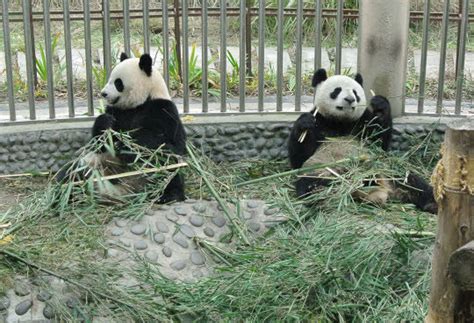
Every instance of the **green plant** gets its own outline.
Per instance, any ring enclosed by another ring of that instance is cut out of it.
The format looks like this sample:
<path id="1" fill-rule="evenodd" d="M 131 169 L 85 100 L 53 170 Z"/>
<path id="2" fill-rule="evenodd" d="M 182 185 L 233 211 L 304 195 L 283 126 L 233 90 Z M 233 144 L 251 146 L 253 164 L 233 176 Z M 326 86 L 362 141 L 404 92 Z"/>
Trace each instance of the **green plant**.
<path id="1" fill-rule="evenodd" d="M 40 57 L 36 59 L 36 68 L 38 75 L 43 82 L 47 82 L 48 76 L 47 61 L 46 56 L 45 49 L 41 43 L 39 45 Z M 52 38 L 51 47 L 51 51 L 53 58 L 57 51 L 58 40 L 60 36 L 60 33 L 56 33 Z M 54 68 L 57 76 L 61 74 L 65 67 L 64 64 L 53 64 L 53 70 Z"/>
<path id="2" fill-rule="evenodd" d="M 106 85 L 107 81 L 107 72 L 105 68 L 105 67 L 99 65 L 95 65 L 92 67 L 92 71 L 98 91 L 99 91 Z"/>

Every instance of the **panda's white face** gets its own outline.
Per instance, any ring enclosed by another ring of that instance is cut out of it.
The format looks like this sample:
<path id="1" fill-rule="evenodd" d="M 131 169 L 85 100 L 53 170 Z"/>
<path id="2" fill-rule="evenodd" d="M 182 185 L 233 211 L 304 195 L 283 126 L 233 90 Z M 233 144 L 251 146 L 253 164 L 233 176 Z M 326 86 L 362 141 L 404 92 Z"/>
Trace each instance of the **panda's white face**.
<path id="1" fill-rule="evenodd" d="M 132 109 L 142 104 L 148 99 L 154 99 L 161 98 L 171 100 L 165 81 L 159 72 L 151 67 L 151 58 L 147 55 L 147 62 L 149 66 L 143 69 L 141 64 L 144 54 L 141 58 L 124 58 L 111 72 L 108 82 L 101 92 L 102 97 L 106 100 L 108 105 L 123 109 Z"/>
<path id="2" fill-rule="evenodd" d="M 316 86 L 314 98 L 314 105 L 324 117 L 334 118 L 336 119 L 352 121 L 359 119 L 363 114 L 366 109 L 366 99 L 364 91 L 361 85 L 355 80 L 347 76 L 341 75 L 336 75 L 328 78 Z"/>

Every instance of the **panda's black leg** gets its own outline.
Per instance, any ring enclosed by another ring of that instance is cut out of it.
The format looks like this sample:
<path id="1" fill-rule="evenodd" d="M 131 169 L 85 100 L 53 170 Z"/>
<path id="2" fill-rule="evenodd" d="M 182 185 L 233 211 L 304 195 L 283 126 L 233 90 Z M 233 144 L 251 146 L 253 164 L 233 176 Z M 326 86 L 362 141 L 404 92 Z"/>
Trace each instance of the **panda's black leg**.
<path id="1" fill-rule="evenodd" d="M 397 184 L 398 188 L 403 190 L 407 193 L 402 195 L 402 201 L 414 204 L 420 209 L 433 214 L 437 214 L 438 208 L 437 204 L 434 197 L 433 189 L 424 179 L 417 175 L 410 173 L 407 178 L 406 185 Z"/>
<path id="2" fill-rule="evenodd" d="M 176 174 L 175 176 L 170 182 L 165 189 L 162 195 L 158 201 L 159 204 L 163 204 L 174 201 L 182 201 L 185 199 L 184 190 L 184 181 L 181 175 L 180 174 Z"/>
<path id="3" fill-rule="evenodd" d="M 295 182 L 295 186 L 296 194 L 298 198 L 304 198 L 311 194 L 317 186 L 328 186 L 330 181 L 326 179 L 314 178 L 305 177 L 301 177 Z"/>

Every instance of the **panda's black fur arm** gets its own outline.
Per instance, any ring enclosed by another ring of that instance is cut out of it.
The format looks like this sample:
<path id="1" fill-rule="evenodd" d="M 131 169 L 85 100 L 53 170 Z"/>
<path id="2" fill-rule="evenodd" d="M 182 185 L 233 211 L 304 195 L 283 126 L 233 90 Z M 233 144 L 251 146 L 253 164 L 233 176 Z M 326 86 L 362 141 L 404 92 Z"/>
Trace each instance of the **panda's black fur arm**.
<path id="1" fill-rule="evenodd" d="M 369 107 L 365 111 L 354 130 L 354 132 L 366 138 L 370 138 L 371 141 L 379 142 L 383 150 L 385 151 L 389 150 L 392 138 L 392 124 L 391 109 L 389 101 L 383 96 L 378 95 L 371 98 Z"/>
<path id="2" fill-rule="evenodd" d="M 310 113 L 303 113 L 295 122 L 291 131 L 288 144 L 288 150 L 291 167 L 294 169 L 301 167 L 304 163 L 316 150 L 320 145 L 324 137 L 320 130 L 316 125 L 316 121 L 312 114 L 312 112 Z M 302 143 L 299 142 L 299 138 L 305 131 L 307 132 L 305 139 Z"/>
<path id="3" fill-rule="evenodd" d="M 112 114 L 108 113 L 104 113 L 104 114 L 99 115 L 96 119 L 93 125 L 92 132 L 92 137 L 96 137 L 102 135 L 102 133 L 106 130 L 110 128 L 113 128 L 115 122 L 115 118 Z"/>
<path id="4" fill-rule="evenodd" d="M 106 129 L 104 125 L 110 125 L 109 120 L 114 120 L 111 127 L 114 131 L 123 132 L 128 131 L 130 136 L 135 143 L 141 146 L 151 149 L 156 149 L 164 144 L 164 148 L 175 154 L 182 155 L 185 153 L 185 145 L 186 135 L 176 107 L 172 101 L 164 99 L 147 100 L 144 104 L 132 109 L 122 109 L 108 106 L 106 112 L 97 118 L 92 131 L 93 135 L 100 135 Z M 120 159 L 126 163 L 130 163 L 134 161 L 136 156 L 130 152 L 121 154 L 122 144 L 118 141 L 116 144 Z"/>

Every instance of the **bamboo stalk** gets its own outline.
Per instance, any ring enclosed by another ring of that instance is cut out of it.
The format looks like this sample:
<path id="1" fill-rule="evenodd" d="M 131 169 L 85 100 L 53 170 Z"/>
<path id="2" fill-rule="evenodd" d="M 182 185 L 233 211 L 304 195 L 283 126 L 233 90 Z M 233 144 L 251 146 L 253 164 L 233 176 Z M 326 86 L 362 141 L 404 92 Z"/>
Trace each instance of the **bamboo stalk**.
<path id="1" fill-rule="evenodd" d="M 185 162 L 181 162 L 183 163 L 179 163 L 171 165 L 161 167 L 149 168 L 141 170 L 133 171 L 117 174 L 102 177 L 98 179 L 93 179 L 93 182 L 122 178 L 138 175 L 153 173 L 154 173 L 167 170 L 171 170 L 180 168 L 188 166 L 189 165 Z M 71 185 L 78 185 L 87 182 L 87 180 L 83 180 L 64 184 L 63 185 L 73 184 Z"/>
<path id="2" fill-rule="evenodd" d="M 24 173 L 12 174 L 0 175 L 0 179 L 3 178 L 14 178 L 19 177 L 36 176 L 45 176 L 50 174 L 50 172 L 39 172 L 35 173 Z"/>
<path id="3" fill-rule="evenodd" d="M 307 171 L 312 171 L 312 170 L 324 168 L 344 163 L 348 162 L 355 159 L 349 158 L 345 158 L 332 163 L 318 164 L 312 165 L 307 167 L 296 169 L 275 174 L 239 183 L 236 184 L 235 187 L 240 187 L 252 184 L 263 182 L 271 179 L 288 176 L 303 173 Z M 356 158 L 357 161 L 363 158 Z"/>
<path id="4" fill-rule="evenodd" d="M 187 151 L 192 160 L 195 165 L 189 165 L 198 172 L 201 176 L 209 190 L 223 210 L 228 219 L 236 230 L 241 238 L 246 244 L 250 244 L 250 242 L 240 226 L 235 221 L 231 214 L 230 210 L 228 209 L 227 205 L 217 192 L 212 184 L 209 180 L 205 175 L 201 167 L 199 162 L 194 154 L 192 150 L 189 146 L 186 146 Z"/>

